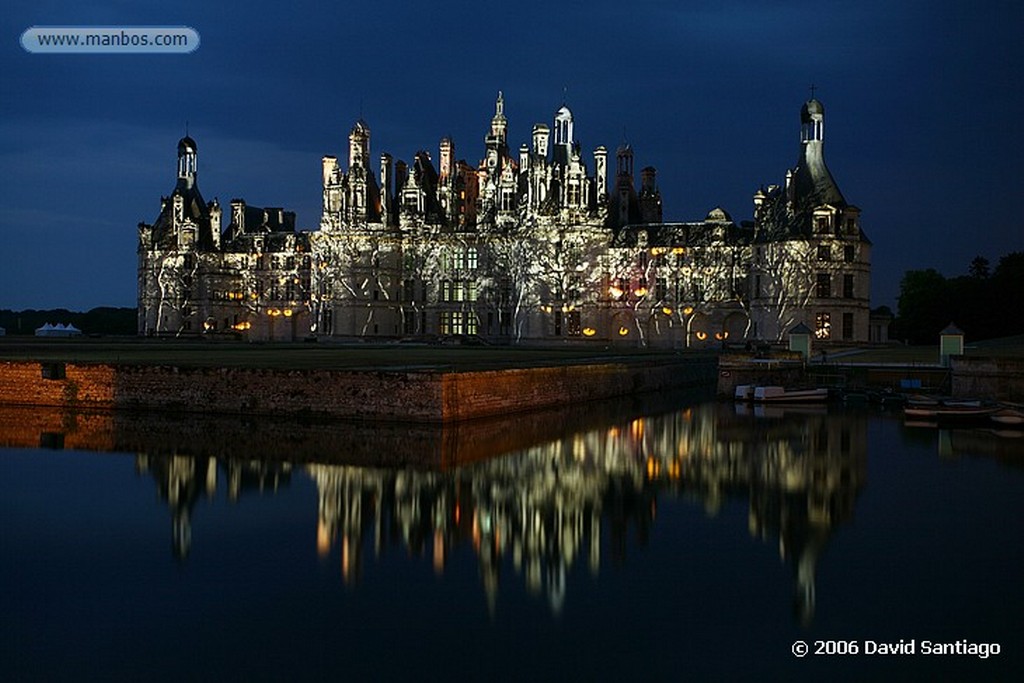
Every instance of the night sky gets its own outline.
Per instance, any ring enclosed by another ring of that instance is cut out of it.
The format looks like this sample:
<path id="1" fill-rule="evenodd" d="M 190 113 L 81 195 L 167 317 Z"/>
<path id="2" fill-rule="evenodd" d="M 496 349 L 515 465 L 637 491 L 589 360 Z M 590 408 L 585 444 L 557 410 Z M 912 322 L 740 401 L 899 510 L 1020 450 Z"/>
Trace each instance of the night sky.
<path id="1" fill-rule="evenodd" d="M 199 146 L 199 185 L 206 199 L 244 197 L 250 204 L 294 209 L 301 229 L 318 227 L 321 155 L 347 156 L 347 132 L 361 115 L 371 127 L 371 159 L 385 151 L 408 162 L 419 148 L 436 155 L 441 136 L 453 136 L 458 158 L 479 162 L 498 90 L 504 91 L 512 150 L 528 140 L 534 122 L 550 123 L 563 98 L 574 112 L 576 137 L 592 170 L 592 149 L 631 142 L 637 167 L 656 166 L 667 220 L 698 220 L 720 205 L 738 221 L 752 218 L 751 194 L 762 184 L 780 184 L 799 152 L 799 112 L 813 82 L 825 107 L 825 157 L 847 200 L 863 209 L 863 228 L 874 244 L 872 305 L 894 305 L 904 270 L 933 267 L 949 276 L 963 274 L 976 254 L 992 259 L 1024 248 L 1021 202 L 1024 194 L 1024 4 L 1018 0 L 973 2 L 870 0 L 855 3 L 738 1 L 584 2 L 320 2 L 242 3 L 234 10 L 213 2 L 15 2 L 0 16 L 0 160 L 0 308 L 135 306 L 137 222 L 152 222 L 175 183 L 177 140 L 188 130 Z M 201 46 L 191 55 L 29 55 L 19 43 L 22 32 L 31 26 L 191 26 L 201 35 Z"/>

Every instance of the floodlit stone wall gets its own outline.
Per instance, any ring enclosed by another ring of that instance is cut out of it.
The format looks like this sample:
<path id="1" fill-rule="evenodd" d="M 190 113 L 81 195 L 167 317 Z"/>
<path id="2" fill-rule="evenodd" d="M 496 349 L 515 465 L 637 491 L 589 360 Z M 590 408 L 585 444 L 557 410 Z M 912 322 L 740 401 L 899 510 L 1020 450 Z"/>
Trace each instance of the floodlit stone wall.
<path id="1" fill-rule="evenodd" d="M 34 405 L 89 409 L 150 409 L 247 415 L 318 415 L 432 422 L 499 415 L 546 407 L 570 405 L 584 401 L 710 383 L 715 373 L 714 359 L 681 359 L 677 360 L 552 367 L 467 373 L 378 371 L 287 370 L 128 365 L 86 365 L 25 362 L 0 364 L 0 405 Z"/>

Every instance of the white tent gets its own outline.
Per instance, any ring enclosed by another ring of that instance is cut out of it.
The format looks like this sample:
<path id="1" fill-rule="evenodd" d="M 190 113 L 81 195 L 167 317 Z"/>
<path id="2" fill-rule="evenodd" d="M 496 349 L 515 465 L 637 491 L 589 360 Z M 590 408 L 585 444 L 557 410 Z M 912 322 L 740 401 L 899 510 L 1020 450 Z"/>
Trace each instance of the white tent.
<path id="1" fill-rule="evenodd" d="M 53 325 L 47 322 L 42 327 L 35 329 L 35 336 L 48 337 L 63 337 L 80 336 L 83 332 L 71 324 L 65 325 L 61 323 Z"/>

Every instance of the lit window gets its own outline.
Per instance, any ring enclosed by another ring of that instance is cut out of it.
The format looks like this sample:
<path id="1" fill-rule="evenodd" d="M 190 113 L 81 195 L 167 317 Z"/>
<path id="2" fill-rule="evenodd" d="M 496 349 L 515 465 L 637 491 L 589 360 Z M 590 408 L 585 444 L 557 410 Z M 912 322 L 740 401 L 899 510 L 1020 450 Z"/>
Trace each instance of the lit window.
<path id="1" fill-rule="evenodd" d="M 830 313 L 826 312 L 820 312 L 816 314 L 815 323 L 815 337 L 820 340 L 827 340 L 831 338 L 831 326 Z"/>

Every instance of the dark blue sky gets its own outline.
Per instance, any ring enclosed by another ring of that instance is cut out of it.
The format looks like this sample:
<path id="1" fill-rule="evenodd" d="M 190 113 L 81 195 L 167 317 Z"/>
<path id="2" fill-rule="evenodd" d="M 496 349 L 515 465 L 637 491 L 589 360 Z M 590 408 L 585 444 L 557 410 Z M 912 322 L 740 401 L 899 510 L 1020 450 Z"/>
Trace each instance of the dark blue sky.
<path id="1" fill-rule="evenodd" d="M 720 204 L 738 221 L 751 218 L 751 194 L 762 184 L 779 183 L 797 159 L 800 109 L 812 82 L 826 108 L 825 157 L 847 200 L 862 208 L 864 229 L 874 243 L 872 305 L 893 304 L 906 269 L 933 267 L 950 276 L 963 273 L 975 254 L 992 258 L 1024 248 L 1024 47 L 1024 5 L 1016 0 L 975 2 L 871 0 L 856 3 L 732 1 L 584 2 L 318 2 L 248 3 L 232 8 L 209 2 L 43 2 L 7 6 L 0 20 L 0 160 L 0 308 L 135 306 L 136 224 L 155 220 L 161 197 L 174 187 L 176 144 L 187 122 L 199 148 L 199 182 L 204 195 L 296 210 L 300 227 L 315 228 L 319 220 L 321 155 L 345 156 L 348 130 L 361 113 L 372 129 L 371 151 L 409 160 L 419 148 L 435 152 L 441 136 L 453 136 L 458 158 L 479 162 L 497 90 L 504 90 L 511 146 L 527 141 L 534 122 L 550 123 L 566 92 L 586 158 L 598 144 L 613 150 L 626 136 L 635 149 L 637 167 L 656 166 L 667 220 L 696 220 Z M 189 55 L 29 55 L 18 43 L 23 30 L 32 26 L 192 26 L 202 38 L 200 49 Z"/>

